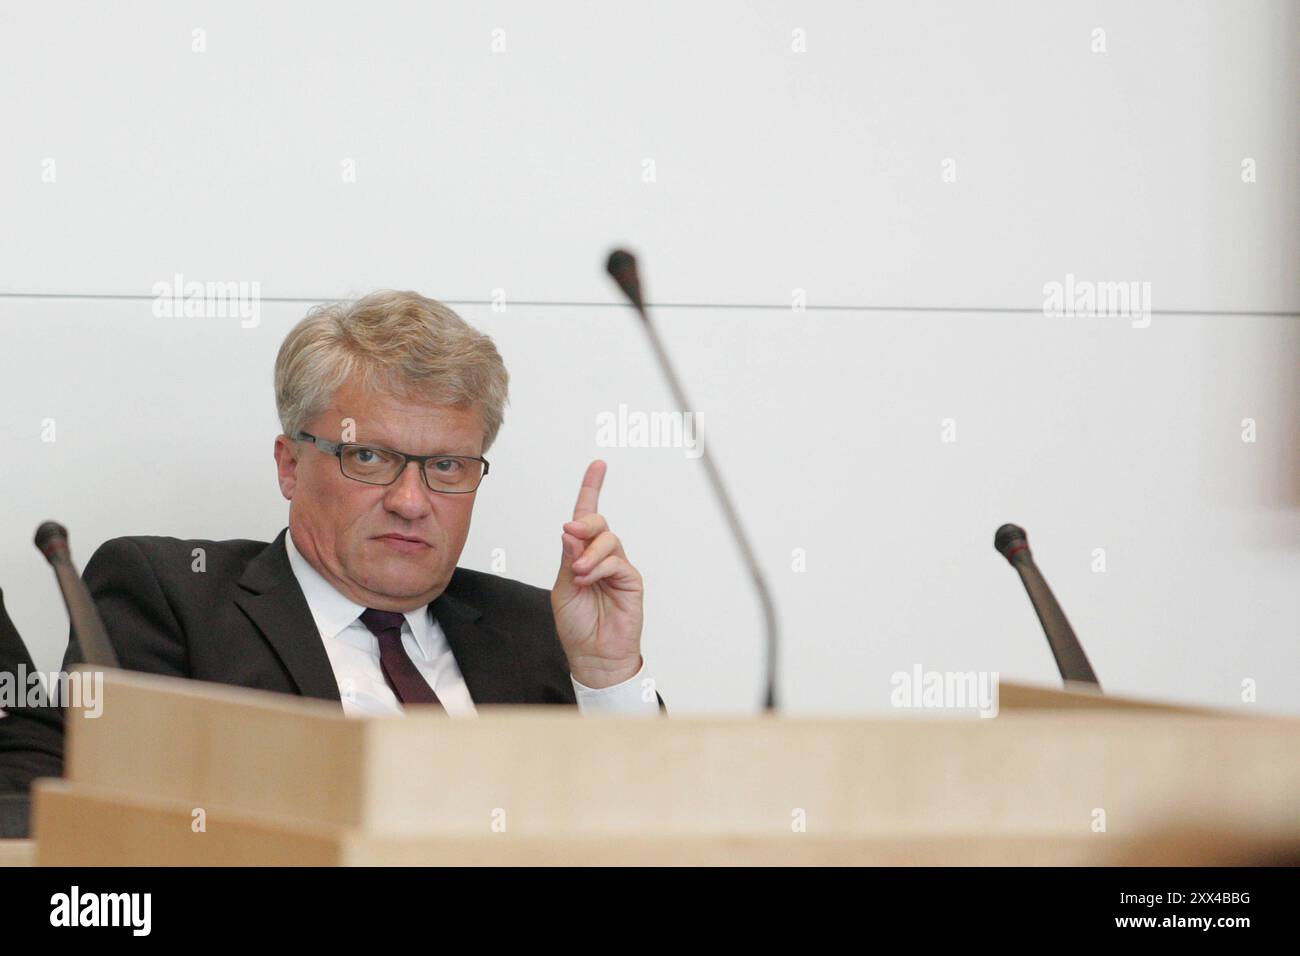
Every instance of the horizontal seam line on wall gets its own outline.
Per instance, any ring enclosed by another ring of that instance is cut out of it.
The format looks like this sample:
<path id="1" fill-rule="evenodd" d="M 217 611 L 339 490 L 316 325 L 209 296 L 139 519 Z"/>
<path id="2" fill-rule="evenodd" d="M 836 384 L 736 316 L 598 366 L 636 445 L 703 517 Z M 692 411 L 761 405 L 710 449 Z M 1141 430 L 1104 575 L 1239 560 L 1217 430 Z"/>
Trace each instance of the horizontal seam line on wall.
<path id="1" fill-rule="evenodd" d="M 721 309 L 774 311 L 974 313 L 1001 314 L 1043 314 L 1043 308 L 970 306 L 841 305 L 821 305 L 809 304 L 797 310 L 788 304 L 705 302 L 646 302 L 646 309 L 693 309 L 700 310 Z M 140 294 L 108 293 L 47 293 L 0 291 L 0 299 L 153 301 L 159 296 Z M 1246 316 L 1292 318 L 1300 317 L 1300 311 L 1205 309 L 1150 309 L 1150 315 L 1226 316 Z M 505 305 L 536 307 L 591 308 L 618 308 L 627 306 L 627 302 L 609 301 L 574 301 L 506 299 Z M 292 304 L 313 304 L 340 300 L 336 297 L 258 296 L 258 301 Z M 495 300 L 467 299 L 438 299 L 448 306 L 494 306 Z M 1086 316 L 1071 317 L 1096 318 L 1112 317 L 1106 315 Z"/>

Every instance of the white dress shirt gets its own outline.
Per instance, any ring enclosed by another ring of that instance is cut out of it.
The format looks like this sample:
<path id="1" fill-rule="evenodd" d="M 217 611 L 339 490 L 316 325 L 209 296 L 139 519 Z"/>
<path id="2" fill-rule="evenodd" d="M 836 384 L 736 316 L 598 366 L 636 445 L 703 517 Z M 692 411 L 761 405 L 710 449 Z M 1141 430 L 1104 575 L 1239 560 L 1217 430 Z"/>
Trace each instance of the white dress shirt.
<path id="1" fill-rule="evenodd" d="M 285 543 L 291 568 L 306 599 L 331 664 L 346 716 L 359 716 L 400 713 L 404 709 L 382 674 L 377 637 L 358 619 L 365 608 L 341 594 L 299 553 L 291 533 L 285 534 Z M 445 634 L 428 606 L 406 612 L 401 632 L 403 648 L 451 716 L 472 716 L 477 712 Z M 652 687 L 643 662 L 640 672 L 622 683 L 599 689 L 586 687 L 570 675 L 580 712 L 646 716 L 656 716 L 659 712 L 657 699 L 653 693 L 643 693 L 643 687 Z"/>

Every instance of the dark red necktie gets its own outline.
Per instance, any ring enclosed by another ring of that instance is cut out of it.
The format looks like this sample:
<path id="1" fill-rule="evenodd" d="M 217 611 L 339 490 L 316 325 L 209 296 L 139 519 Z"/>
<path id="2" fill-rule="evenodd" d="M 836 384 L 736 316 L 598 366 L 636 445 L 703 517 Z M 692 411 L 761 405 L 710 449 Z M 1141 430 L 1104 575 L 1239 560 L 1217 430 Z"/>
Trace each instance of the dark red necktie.
<path id="1" fill-rule="evenodd" d="M 359 618 L 377 638 L 379 643 L 381 668 L 387 682 L 402 705 L 415 704 L 440 704 L 439 698 L 418 670 L 403 646 L 401 636 L 401 629 L 405 619 L 402 613 L 371 609 L 366 609 Z"/>

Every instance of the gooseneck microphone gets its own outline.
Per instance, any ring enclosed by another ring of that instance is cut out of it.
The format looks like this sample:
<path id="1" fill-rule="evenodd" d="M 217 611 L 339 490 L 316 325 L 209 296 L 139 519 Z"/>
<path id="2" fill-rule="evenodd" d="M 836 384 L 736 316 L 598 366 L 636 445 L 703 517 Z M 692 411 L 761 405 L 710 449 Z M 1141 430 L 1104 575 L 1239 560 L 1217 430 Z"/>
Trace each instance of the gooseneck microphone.
<path id="1" fill-rule="evenodd" d="M 1030 551 L 1025 530 L 1015 524 L 1003 524 L 995 534 L 995 547 L 1019 573 L 1034 609 L 1041 623 L 1062 679 L 1067 685 L 1072 683 L 1092 685 L 1098 692 L 1102 689 L 1084 651 L 1056 599 L 1036 565 Z"/>
<path id="2" fill-rule="evenodd" d="M 700 447 L 700 456 L 713 491 L 722 509 L 732 537 L 742 556 L 760 601 L 766 632 L 766 668 L 764 708 L 770 712 L 776 709 L 777 626 L 775 605 L 752 548 L 718 470 L 706 448 Z M 661 340 L 644 307 L 636 260 L 632 254 L 624 250 L 614 250 L 607 260 L 607 270 L 629 300 L 640 317 L 659 365 L 676 402 L 685 414 L 691 407 Z"/>
<path id="3" fill-rule="evenodd" d="M 57 522 L 47 521 L 40 525 L 35 536 L 35 544 L 53 567 L 69 614 L 73 636 L 78 642 L 84 662 L 99 667 L 119 667 L 118 658 L 108 638 L 101 619 L 87 588 L 72 563 L 66 529 Z"/>

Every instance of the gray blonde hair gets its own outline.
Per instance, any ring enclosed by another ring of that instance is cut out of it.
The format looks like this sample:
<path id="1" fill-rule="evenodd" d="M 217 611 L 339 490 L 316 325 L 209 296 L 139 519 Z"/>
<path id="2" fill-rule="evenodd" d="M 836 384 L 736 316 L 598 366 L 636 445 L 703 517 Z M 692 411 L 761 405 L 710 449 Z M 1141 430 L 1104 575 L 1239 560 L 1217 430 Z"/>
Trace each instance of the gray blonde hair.
<path id="1" fill-rule="evenodd" d="M 492 445 L 503 421 L 508 395 L 508 373 L 491 337 L 472 328 L 448 306 L 410 291 L 380 291 L 351 302 L 327 303 L 313 308 L 289 333 L 280 348 L 275 364 L 274 379 L 277 407 L 283 433 L 294 439 L 307 424 L 328 408 L 338 388 L 356 372 L 365 388 L 390 389 L 406 400 L 428 401 L 432 404 L 477 408 L 483 425 L 483 452 Z"/>

